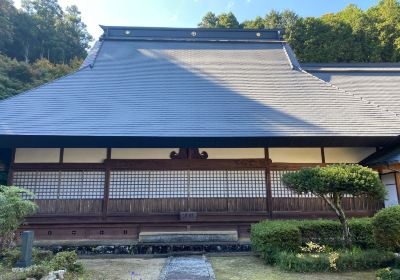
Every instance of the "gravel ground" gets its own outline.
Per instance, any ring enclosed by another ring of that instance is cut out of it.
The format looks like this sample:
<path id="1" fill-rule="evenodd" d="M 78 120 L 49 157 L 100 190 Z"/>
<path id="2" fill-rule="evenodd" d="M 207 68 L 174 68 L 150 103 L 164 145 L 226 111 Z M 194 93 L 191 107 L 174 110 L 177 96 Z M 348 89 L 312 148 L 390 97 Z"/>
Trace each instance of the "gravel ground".
<path id="1" fill-rule="evenodd" d="M 211 263 L 217 280 L 358 280 L 375 280 L 375 271 L 340 273 L 288 273 L 279 271 L 277 268 L 264 264 L 262 260 L 253 256 L 232 256 L 228 257 L 208 257 Z"/>
<path id="2" fill-rule="evenodd" d="M 88 280 L 131 280 L 132 271 L 135 275 L 134 280 L 158 280 L 161 271 L 166 260 L 166 258 L 152 258 L 148 259 L 132 258 L 123 258 L 119 259 L 84 259 L 78 260 L 85 265 L 87 272 L 83 279 Z"/>

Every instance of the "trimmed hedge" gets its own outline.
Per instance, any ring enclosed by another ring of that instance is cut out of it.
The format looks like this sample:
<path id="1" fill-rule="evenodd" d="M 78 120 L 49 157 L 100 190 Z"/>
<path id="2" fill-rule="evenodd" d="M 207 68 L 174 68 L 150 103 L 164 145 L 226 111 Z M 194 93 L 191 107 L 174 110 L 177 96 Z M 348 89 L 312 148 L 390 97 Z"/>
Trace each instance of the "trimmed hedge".
<path id="1" fill-rule="evenodd" d="M 381 210 L 372 218 L 373 232 L 375 236 L 376 241 L 380 247 L 389 250 L 400 251 L 400 206 L 392 206 Z"/>
<path id="2" fill-rule="evenodd" d="M 313 242 L 321 245 L 325 245 L 334 248 L 341 248 L 342 244 L 342 235 L 341 226 L 338 221 L 330 220 L 276 220 L 274 221 L 265 221 L 252 225 L 251 232 L 251 240 L 253 250 L 260 254 L 263 259 L 270 263 L 274 263 L 276 253 L 284 251 L 291 252 L 297 252 L 304 243 Z M 372 249 L 376 247 L 372 229 L 371 218 L 361 218 L 359 219 L 350 219 L 349 224 L 353 245 L 365 249 Z"/>
<path id="3" fill-rule="evenodd" d="M 268 263 L 274 263 L 277 254 L 282 251 L 296 251 L 301 243 L 301 234 L 297 224 L 290 221 L 285 221 L 275 222 L 265 221 L 251 226 L 251 236 L 252 248 L 259 253 L 264 260 Z"/>
<path id="4" fill-rule="evenodd" d="M 400 269 L 384 268 L 383 269 L 379 269 L 376 274 L 377 279 L 380 280 L 400 280 Z"/>
<path id="5" fill-rule="evenodd" d="M 341 272 L 346 271 L 373 269 L 385 267 L 392 265 L 395 259 L 395 255 L 391 252 L 374 250 L 359 250 L 351 252 L 341 251 L 331 253 L 307 254 L 302 254 L 290 252 L 283 252 L 277 255 L 276 260 L 276 264 L 281 270 L 293 272 L 318 272 L 337 271 Z M 330 254 L 336 254 L 337 258 L 333 261 Z"/>

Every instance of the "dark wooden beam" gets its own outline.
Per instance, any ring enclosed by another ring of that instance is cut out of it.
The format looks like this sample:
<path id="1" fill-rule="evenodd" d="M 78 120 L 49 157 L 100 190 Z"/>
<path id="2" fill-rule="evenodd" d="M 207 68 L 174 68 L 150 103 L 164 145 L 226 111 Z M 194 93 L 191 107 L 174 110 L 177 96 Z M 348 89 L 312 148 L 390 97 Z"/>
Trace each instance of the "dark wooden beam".
<path id="1" fill-rule="evenodd" d="M 265 169 L 265 159 L 196 159 L 186 160 L 182 159 L 166 160 L 115 160 L 113 159 L 105 161 L 105 165 L 110 167 L 112 169 L 120 169 L 143 170 L 187 170 L 191 169 L 202 170 L 228 170 L 233 169 L 238 170 Z"/>
<path id="2" fill-rule="evenodd" d="M 265 166 L 265 170 L 266 188 L 266 208 L 269 214 L 269 217 L 272 218 L 273 216 L 273 206 L 272 208 L 273 202 L 272 194 L 271 181 L 271 171 L 270 173 L 271 167 L 270 169 L 271 164 L 271 160 L 269 154 L 269 150 L 268 148 L 264 148 Z"/>
<path id="3" fill-rule="evenodd" d="M 397 194 L 398 202 L 400 205 L 400 173 L 398 172 L 396 172 L 395 175 L 395 179 Z"/>
<path id="4" fill-rule="evenodd" d="M 105 168 L 105 173 L 104 190 L 103 197 L 102 212 L 103 218 L 106 218 L 108 213 L 109 196 L 110 190 L 110 181 L 111 173 L 110 168 L 111 167 L 107 166 Z M 110 160 L 111 158 L 111 148 L 107 148 L 107 157 L 106 155 L 107 160 Z"/>
<path id="5" fill-rule="evenodd" d="M 11 157 L 9 171 L 8 169 L 7 185 L 9 185 L 9 186 L 13 184 L 13 165 L 15 161 L 15 154 L 16 150 L 14 147 L 12 150 L 12 153 Z"/>
<path id="6" fill-rule="evenodd" d="M 60 153 L 59 156 L 59 163 L 62 164 L 64 159 L 64 148 L 60 148 L 59 153 Z"/>

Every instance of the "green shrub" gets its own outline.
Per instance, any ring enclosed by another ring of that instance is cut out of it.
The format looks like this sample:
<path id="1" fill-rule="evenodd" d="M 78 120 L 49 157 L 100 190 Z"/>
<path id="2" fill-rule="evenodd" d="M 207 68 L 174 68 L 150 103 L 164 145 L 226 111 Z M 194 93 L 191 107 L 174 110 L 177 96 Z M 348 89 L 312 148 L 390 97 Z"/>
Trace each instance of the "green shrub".
<path id="1" fill-rule="evenodd" d="M 289 252 L 283 252 L 277 255 L 276 260 L 276 264 L 281 270 L 295 272 L 315 272 L 338 271 L 344 271 L 361 270 L 379 268 L 385 267 L 393 264 L 395 257 L 393 253 L 385 251 L 371 250 L 354 250 L 350 252 L 346 251 L 341 251 L 328 253 L 310 254 L 304 254 Z"/>
<path id="2" fill-rule="evenodd" d="M 274 263 L 276 254 L 277 254 L 281 251 L 297 251 L 301 244 L 301 237 L 300 232 L 295 221 L 265 221 L 252 225 L 251 234 L 251 238 L 252 246 L 253 250 L 260 254 L 261 257 L 268 263 Z"/>
<path id="3" fill-rule="evenodd" d="M 10 248 L 13 244 L 14 240 L 14 233 L 17 229 L 22 223 L 27 216 L 34 214 L 37 209 L 37 205 L 30 201 L 22 198 L 22 194 L 31 195 L 33 194 L 23 189 L 12 186 L 4 186 L 0 185 L 0 251 L 6 248 Z"/>
<path id="4" fill-rule="evenodd" d="M 373 232 L 376 242 L 380 246 L 388 250 L 400 251 L 400 206 L 392 206 L 381 210 L 372 218 Z"/>
<path id="5" fill-rule="evenodd" d="M 36 248 L 33 248 L 32 251 L 32 257 L 33 261 L 35 264 L 39 264 L 43 262 L 50 262 L 51 260 L 54 256 L 53 252 L 49 250 L 45 250 Z"/>
<path id="6" fill-rule="evenodd" d="M 302 221 L 299 221 L 299 227 L 301 234 L 303 244 L 310 241 L 329 246 L 336 248 L 340 248 L 342 243 L 342 232 L 340 223 L 333 220 L 306 220 Z M 363 249 L 375 248 L 375 241 L 372 232 L 372 228 L 371 219 L 367 218 L 359 218 L 357 219 L 350 219 L 349 224 L 353 246 L 364 248 Z"/>
<path id="7" fill-rule="evenodd" d="M 21 254 L 20 253 L 20 249 L 18 248 L 14 248 L 12 249 L 5 249 L 2 251 L 1 252 L 1 260 L 2 264 L 6 267 L 11 267 L 15 266 L 16 262 L 20 259 Z"/>
<path id="8" fill-rule="evenodd" d="M 270 263 L 273 263 L 273 252 L 288 251 L 298 252 L 300 246 L 310 242 L 335 248 L 340 248 L 342 243 L 341 225 L 338 221 L 330 220 L 305 220 L 301 221 L 295 220 L 277 220 L 273 221 L 264 221 L 252 226 L 251 235 L 251 239 L 253 250 L 260 253 L 261 257 L 265 259 Z M 372 232 L 372 228 L 371 219 L 367 218 L 349 219 L 349 226 L 351 230 L 352 243 L 356 246 L 365 249 L 371 249 L 376 247 L 374 238 Z"/>
<path id="9" fill-rule="evenodd" d="M 383 269 L 379 269 L 376 274 L 377 279 L 380 280 L 400 280 L 400 269 L 384 268 Z"/>
<path id="10" fill-rule="evenodd" d="M 28 278 L 40 279 L 48 275 L 51 270 L 51 268 L 47 262 L 46 264 L 36 265 L 31 266 L 27 269 L 23 271 L 9 272 L 4 274 L 1 279 L 4 280 L 25 280 Z"/>
<path id="11" fill-rule="evenodd" d="M 335 247 L 341 246 L 341 230 L 339 222 L 331 220 L 305 220 L 298 222 L 298 226 L 301 233 L 302 243 L 313 242 L 324 245 Z"/>
<path id="12" fill-rule="evenodd" d="M 13 267 L 21 257 L 20 248 L 16 247 L 17 248 L 10 249 L 6 249 L 2 251 L 0 258 L 4 266 L 9 267 Z M 32 251 L 32 259 L 34 264 L 38 265 L 44 262 L 48 262 L 52 259 L 53 255 L 52 251 L 46 250 L 42 250 L 37 248 L 33 248 Z"/>
<path id="13" fill-rule="evenodd" d="M 325 272 L 330 270 L 329 259 L 328 254 L 324 253 L 320 254 L 304 254 L 289 252 L 282 252 L 277 255 L 276 260 L 276 264 L 278 268 L 284 271 L 295 272 Z"/>
<path id="14" fill-rule="evenodd" d="M 55 270 L 66 269 L 71 272 L 81 273 L 83 272 L 83 268 L 82 264 L 77 262 L 77 256 L 76 252 L 72 251 L 64 251 L 66 252 L 61 252 L 55 255 L 55 256 L 51 261 L 51 265 L 54 271 Z"/>
<path id="15" fill-rule="evenodd" d="M 354 250 L 350 252 L 344 252 L 339 254 L 339 257 L 336 263 L 337 269 L 339 271 L 363 270 L 367 269 L 380 268 L 389 266 L 393 264 L 395 260 L 395 256 L 392 252 L 375 250 Z"/>
<path id="16" fill-rule="evenodd" d="M 373 233 L 372 219 L 370 218 L 354 218 L 349 220 L 350 233 L 351 235 L 353 245 L 365 249 L 371 249 L 376 248 L 376 244 L 375 239 Z"/>

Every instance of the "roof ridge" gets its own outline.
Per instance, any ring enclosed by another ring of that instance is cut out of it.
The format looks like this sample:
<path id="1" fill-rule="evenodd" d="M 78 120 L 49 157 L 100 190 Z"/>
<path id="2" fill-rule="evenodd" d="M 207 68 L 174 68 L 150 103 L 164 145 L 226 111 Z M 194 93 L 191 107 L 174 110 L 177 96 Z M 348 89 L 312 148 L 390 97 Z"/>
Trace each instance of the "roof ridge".
<path id="1" fill-rule="evenodd" d="M 102 48 L 104 43 L 104 41 L 100 40 L 99 43 L 99 45 L 97 49 L 92 62 L 90 63 L 89 64 L 90 68 L 93 68 L 95 63 Z"/>
<path id="2" fill-rule="evenodd" d="M 103 35 L 99 38 L 102 40 L 158 40 L 188 40 L 201 41 L 203 40 L 208 41 L 223 40 L 234 41 L 247 40 L 254 41 L 273 40 L 282 41 L 283 29 L 246 29 L 196 28 L 148 27 L 111 26 L 100 26 L 103 30 Z"/>
<path id="3" fill-rule="evenodd" d="M 285 54 L 287 58 L 292 69 L 292 70 L 297 69 L 301 69 L 301 66 L 296 57 L 293 51 L 289 45 L 288 46 L 287 42 L 282 42 L 282 46 Z"/>
<path id="4" fill-rule="evenodd" d="M 89 66 L 91 69 L 90 65 L 87 65 L 74 71 L 60 77 L 37 86 L 17 94 L 5 99 L 1 100 L 0 99 L 0 104 L 12 99 L 22 96 L 33 91 L 48 85 L 63 79 L 73 75 L 81 71 L 82 70 L 87 69 Z"/>
<path id="5" fill-rule="evenodd" d="M 338 90 L 339 92 L 347 94 L 352 96 L 367 104 L 370 104 L 374 106 L 382 111 L 386 113 L 386 112 L 393 115 L 398 119 L 400 120 L 400 115 L 377 104 L 376 103 L 356 94 L 357 93 L 350 92 L 344 89 L 326 81 L 318 77 L 313 75 L 305 70 L 300 66 L 299 69 L 302 72 L 324 83 L 329 86 Z"/>
<path id="6" fill-rule="evenodd" d="M 96 60 L 103 45 L 104 41 L 102 40 L 97 40 L 91 48 L 88 53 L 86 57 L 82 63 L 80 67 L 80 69 L 85 67 L 89 65 L 89 66 L 93 67 Z"/>

